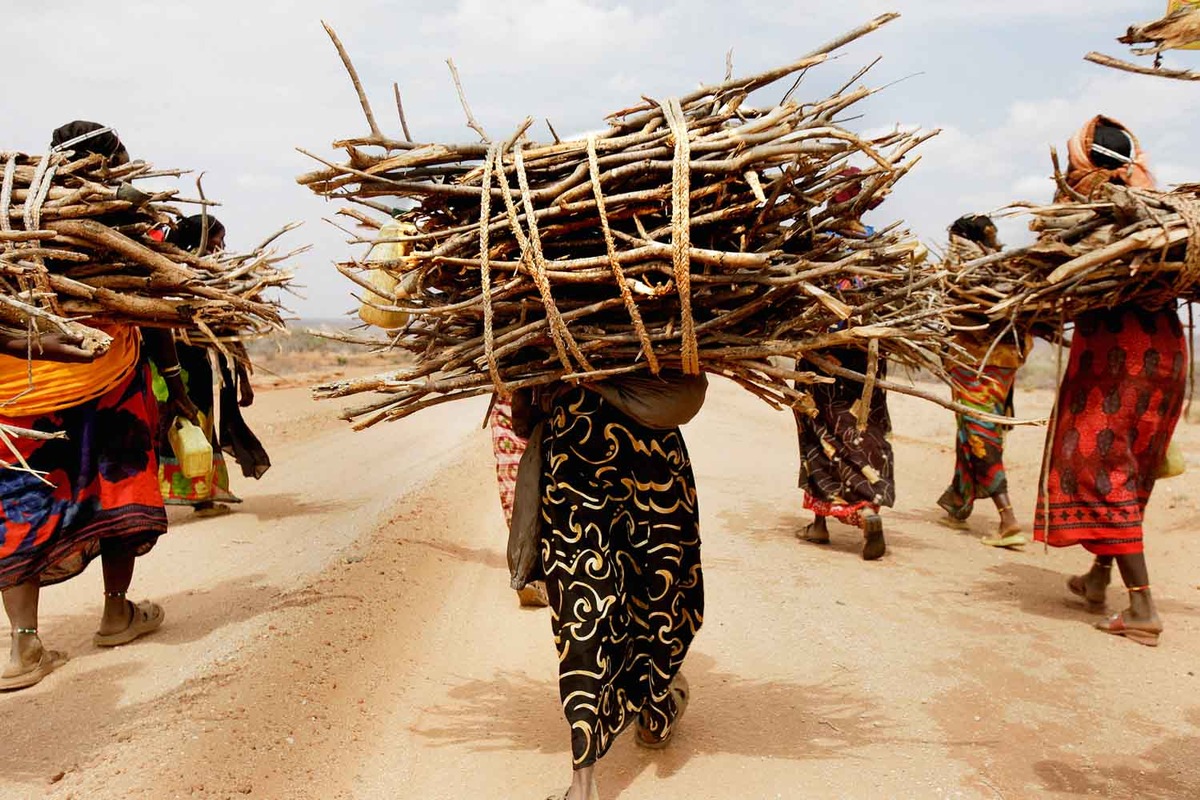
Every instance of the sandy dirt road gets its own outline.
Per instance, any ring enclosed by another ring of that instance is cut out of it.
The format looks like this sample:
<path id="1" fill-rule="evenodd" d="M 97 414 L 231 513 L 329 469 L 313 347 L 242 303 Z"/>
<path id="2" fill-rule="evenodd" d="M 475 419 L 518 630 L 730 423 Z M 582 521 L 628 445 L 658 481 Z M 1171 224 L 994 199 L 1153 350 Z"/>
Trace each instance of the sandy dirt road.
<path id="1" fill-rule="evenodd" d="M 62 670 L 32 690 L 0 698 L 0 798 L 298 798 L 493 798 L 538 800 L 566 785 L 568 733 L 557 701 L 556 662 L 545 611 L 520 611 L 507 587 L 502 527 L 481 403 L 454 404 L 356 435 L 299 389 L 262 392 L 250 416 L 277 464 L 261 483 L 234 479 L 246 502 L 237 515 L 198 522 L 173 513 L 177 526 L 139 566 L 133 594 L 163 601 L 169 618 L 162 631 L 129 647 L 103 653 L 89 644 L 101 593 L 98 568 L 44 594 L 42 631 L 47 642 L 74 656 Z M 695 698 L 672 748 L 649 756 L 624 737 L 600 766 L 604 800 L 656 798 L 1200 798 L 1200 526 L 1196 461 L 1189 475 L 1161 483 L 1149 514 L 1148 561 L 1168 629 L 1157 651 L 1094 632 L 1090 615 L 1064 598 L 1064 577 L 1087 566 L 1082 550 L 997 552 L 975 542 L 995 518 L 983 508 L 971 534 L 941 528 L 933 502 L 950 476 L 953 419 L 935 407 L 893 396 L 900 502 L 886 517 L 890 553 L 881 563 L 863 563 L 855 530 L 834 525 L 831 546 L 802 545 L 793 535 L 805 520 L 796 486 L 794 423 L 726 383 L 715 383 L 703 413 L 685 430 L 699 482 L 707 591 L 705 623 L 686 666 Z M 1031 520 L 1043 430 L 1017 429 L 1009 443 L 1010 478 L 1020 519 Z M 1017 411 L 1028 417 L 1048 411 L 1048 393 L 1023 393 Z M 1183 426 L 1179 439 L 1189 453 L 1200 453 L 1200 427 Z"/>

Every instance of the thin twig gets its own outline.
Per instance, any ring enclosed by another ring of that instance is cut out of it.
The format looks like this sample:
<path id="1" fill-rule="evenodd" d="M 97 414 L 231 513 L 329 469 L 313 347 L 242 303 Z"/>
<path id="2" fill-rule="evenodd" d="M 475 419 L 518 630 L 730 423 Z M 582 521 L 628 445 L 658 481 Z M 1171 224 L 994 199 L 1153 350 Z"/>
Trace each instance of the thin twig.
<path id="1" fill-rule="evenodd" d="M 489 142 L 490 140 L 485 131 L 474 117 L 466 98 L 458 71 L 452 59 L 447 59 L 446 63 L 449 67 L 458 96 L 467 119 L 467 126 L 480 135 L 482 141 Z"/>
<path id="2" fill-rule="evenodd" d="M 395 101 L 401 127 L 406 140 L 413 141 L 413 138 L 409 130 L 399 88 L 398 83 L 393 83 Z"/>
<path id="3" fill-rule="evenodd" d="M 1085 60 L 1099 65 L 1132 73 L 1185 81 L 1200 81 L 1200 73 L 1188 70 L 1179 70 L 1154 67 L 1147 67 L 1128 62 L 1093 51 L 1084 56 Z"/>
<path id="4" fill-rule="evenodd" d="M 322 21 L 323 26 L 333 43 L 351 79 L 370 129 L 373 136 L 382 138 L 383 135 L 375 119 L 371 106 L 357 72 L 345 48 L 333 28 L 326 22 Z"/>

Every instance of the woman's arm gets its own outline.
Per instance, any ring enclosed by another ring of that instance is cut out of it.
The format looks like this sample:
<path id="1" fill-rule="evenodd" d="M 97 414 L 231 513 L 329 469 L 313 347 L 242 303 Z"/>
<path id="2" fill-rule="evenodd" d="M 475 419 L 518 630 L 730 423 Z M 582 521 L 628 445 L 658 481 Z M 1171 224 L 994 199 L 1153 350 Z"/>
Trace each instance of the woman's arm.
<path id="1" fill-rule="evenodd" d="M 233 374 L 238 392 L 238 405 L 242 407 L 250 407 L 254 401 L 254 391 L 250 381 L 250 360 L 244 344 L 240 341 L 233 341 L 228 347 L 233 356 Z"/>
<path id="2" fill-rule="evenodd" d="M 97 354 L 80 347 L 60 333 L 50 332 L 40 334 L 31 344 L 27 335 L 23 333 L 3 332 L 0 336 L 0 353 L 16 357 L 23 358 L 31 354 L 35 360 L 40 360 L 73 363 L 87 363 L 95 360 Z"/>
<path id="3" fill-rule="evenodd" d="M 142 328 L 141 332 L 148 354 L 154 361 L 168 388 L 169 396 L 166 406 L 169 412 L 198 424 L 200 412 L 188 396 L 186 386 L 183 380 L 174 338 L 170 330 L 151 328 Z"/>

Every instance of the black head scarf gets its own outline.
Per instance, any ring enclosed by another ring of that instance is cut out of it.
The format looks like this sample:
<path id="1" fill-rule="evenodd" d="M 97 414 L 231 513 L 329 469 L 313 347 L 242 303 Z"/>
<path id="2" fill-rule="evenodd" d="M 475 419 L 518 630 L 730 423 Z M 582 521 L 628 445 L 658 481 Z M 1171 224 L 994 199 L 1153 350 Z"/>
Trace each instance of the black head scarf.
<path id="1" fill-rule="evenodd" d="M 958 218 L 952 225 L 950 229 L 951 234 L 957 235 L 976 243 L 990 247 L 996 245 L 996 228 L 991 218 L 986 215 L 978 215 L 970 214 Z"/>
<path id="2" fill-rule="evenodd" d="M 203 228 L 203 215 L 193 215 L 180 220 L 176 227 L 167 236 L 167 241 L 183 250 L 194 252 L 200 248 Z M 225 232 L 225 226 L 216 218 L 209 214 L 208 221 L 208 234 L 210 242 Z"/>
<path id="3" fill-rule="evenodd" d="M 71 150 L 78 155 L 87 154 L 97 154 L 106 158 L 114 166 L 125 164 L 130 160 L 128 152 L 116 133 L 105 126 L 95 122 L 80 120 L 75 120 L 54 130 L 51 141 L 51 148 L 57 150 Z"/>
<path id="4" fill-rule="evenodd" d="M 1096 125 L 1089 154 L 1090 160 L 1097 166 L 1104 169 L 1118 169 L 1126 166 L 1132 162 L 1134 154 L 1133 140 L 1128 132 L 1120 128 L 1102 122 Z"/>

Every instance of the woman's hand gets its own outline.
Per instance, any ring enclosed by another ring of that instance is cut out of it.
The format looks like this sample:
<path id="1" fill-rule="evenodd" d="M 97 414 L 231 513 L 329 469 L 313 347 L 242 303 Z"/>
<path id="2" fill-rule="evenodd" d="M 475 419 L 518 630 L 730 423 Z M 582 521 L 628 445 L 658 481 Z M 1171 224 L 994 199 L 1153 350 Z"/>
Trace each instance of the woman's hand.
<path id="1" fill-rule="evenodd" d="M 246 367 L 243 363 L 238 363 L 236 367 L 236 377 L 239 396 L 238 401 L 238 405 L 243 408 L 251 406 L 254 401 L 254 391 L 249 378 L 249 373 Z"/>
<path id="2" fill-rule="evenodd" d="M 94 361 L 98 356 L 97 352 L 81 347 L 79 342 L 57 332 L 41 333 L 31 346 L 25 334 L 4 336 L 0 347 L 0 351 L 14 357 L 23 358 L 31 354 L 33 359 L 69 363 L 88 363 Z"/>
<path id="3" fill-rule="evenodd" d="M 187 395 L 186 388 L 177 376 L 175 379 L 167 379 L 169 397 L 165 405 L 168 413 L 174 416 L 182 417 L 199 426 L 201 424 L 200 411 Z"/>
<path id="4" fill-rule="evenodd" d="M 34 358 L 39 356 L 39 347 L 41 357 L 50 360 L 73 363 L 88 363 L 97 359 L 97 353 L 79 346 L 79 343 L 74 341 L 59 333 L 43 333 L 33 347 Z"/>

